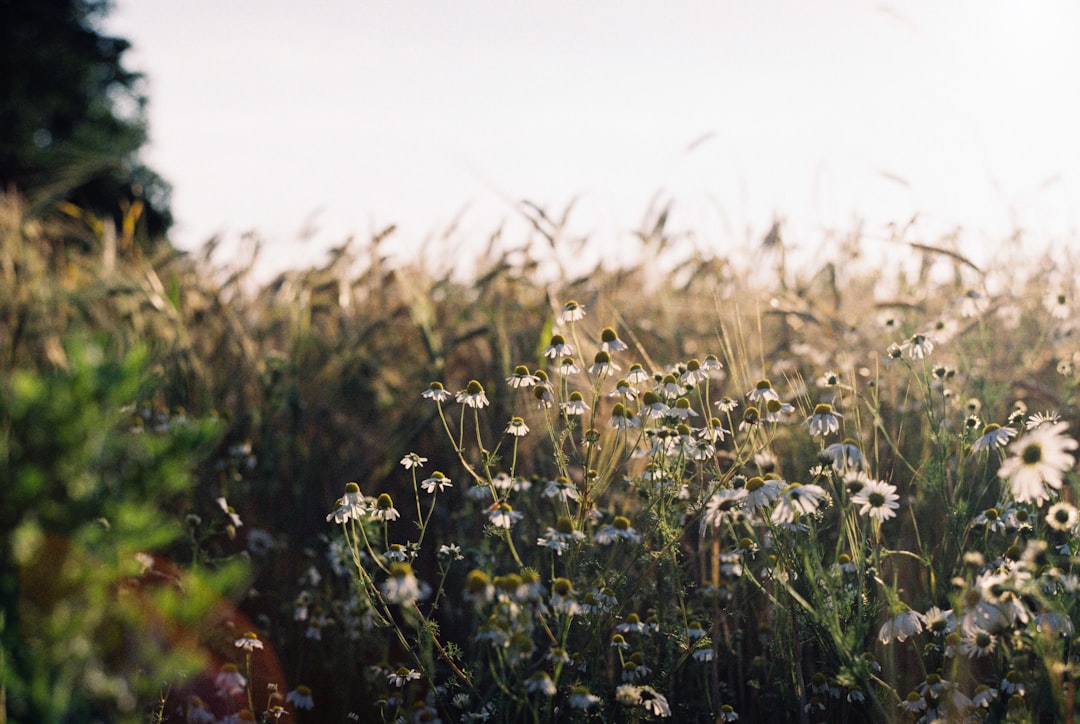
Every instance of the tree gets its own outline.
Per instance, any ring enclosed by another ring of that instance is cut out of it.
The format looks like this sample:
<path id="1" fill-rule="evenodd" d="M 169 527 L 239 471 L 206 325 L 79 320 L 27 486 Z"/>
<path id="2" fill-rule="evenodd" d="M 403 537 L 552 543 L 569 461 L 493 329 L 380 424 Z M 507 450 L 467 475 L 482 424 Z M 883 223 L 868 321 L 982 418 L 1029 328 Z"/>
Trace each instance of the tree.
<path id="1" fill-rule="evenodd" d="M 141 221 L 146 238 L 160 238 L 172 223 L 169 185 L 139 160 L 139 152 L 148 139 L 143 75 L 125 69 L 122 60 L 131 43 L 100 33 L 100 23 L 111 7 L 111 0 L 0 0 L 0 191 L 15 190 L 28 196 L 33 203 L 65 200 L 95 214 L 120 220 L 133 203 L 144 204 Z"/>

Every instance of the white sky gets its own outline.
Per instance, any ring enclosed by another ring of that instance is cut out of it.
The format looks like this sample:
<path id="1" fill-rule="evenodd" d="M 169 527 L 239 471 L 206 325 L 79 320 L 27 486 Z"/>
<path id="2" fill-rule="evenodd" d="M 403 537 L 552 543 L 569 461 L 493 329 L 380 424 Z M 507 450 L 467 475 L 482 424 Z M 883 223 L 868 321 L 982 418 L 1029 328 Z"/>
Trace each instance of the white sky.
<path id="1" fill-rule="evenodd" d="M 174 185 L 175 242 L 193 249 L 217 232 L 234 239 L 246 230 L 258 230 L 278 266 L 317 260 L 320 251 L 394 222 L 405 250 L 442 230 L 468 204 L 460 234 L 481 244 L 505 221 L 510 242 L 525 238 L 513 202 L 526 198 L 558 212 L 577 195 L 571 226 L 608 250 L 638 227 L 655 193 L 674 200 L 674 225 L 691 230 L 700 248 L 722 252 L 763 236 L 775 215 L 787 220 L 786 240 L 818 242 L 824 229 L 850 230 L 860 217 L 870 232 L 919 213 L 924 237 L 961 225 L 971 246 L 1002 239 L 1018 226 L 1050 241 L 1074 237 L 1080 221 L 1080 4 L 1066 0 L 911 0 L 900 2 L 772 0 L 548 2 L 376 2 L 369 0 L 118 0 L 105 29 L 133 41 L 127 64 L 148 74 L 152 143 L 146 160 Z M 312 218 L 318 231 L 305 245 L 297 237 Z"/>

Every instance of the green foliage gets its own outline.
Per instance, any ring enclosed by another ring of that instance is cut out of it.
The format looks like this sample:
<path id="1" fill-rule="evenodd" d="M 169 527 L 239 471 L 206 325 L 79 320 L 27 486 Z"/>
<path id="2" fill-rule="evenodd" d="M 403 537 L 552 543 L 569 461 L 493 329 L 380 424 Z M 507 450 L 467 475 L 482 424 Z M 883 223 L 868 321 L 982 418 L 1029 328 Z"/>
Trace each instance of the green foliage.
<path id="1" fill-rule="evenodd" d="M 201 577 L 173 569 L 166 580 L 158 580 L 168 568 L 156 558 L 184 533 L 174 512 L 189 503 L 194 465 L 210 453 L 222 433 L 219 422 L 171 419 L 166 428 L 150 429 L 130 403 L 149 393 L 145 347 L 110 360 L 99 342 L 70 339 L 66 351 L 67 369 L 46 373 L 23 369 L 14 371 L 0 389 L 0 530 L 7 531 L 0 542 L 0 584 L 2 595 L 3 686 L 7 689 L 7 711 L 14 720 L 47 722 L 96 718 L 137 721 L 144 718 L 141 708 L 165 683 L 201 666 L 199 650 L 178 634 L 204 624 L 217 595 L 235 585 L 241 570 L 231 566 Z M 182 606 L 175 601 L 178 589 L 185 592 Z"/>

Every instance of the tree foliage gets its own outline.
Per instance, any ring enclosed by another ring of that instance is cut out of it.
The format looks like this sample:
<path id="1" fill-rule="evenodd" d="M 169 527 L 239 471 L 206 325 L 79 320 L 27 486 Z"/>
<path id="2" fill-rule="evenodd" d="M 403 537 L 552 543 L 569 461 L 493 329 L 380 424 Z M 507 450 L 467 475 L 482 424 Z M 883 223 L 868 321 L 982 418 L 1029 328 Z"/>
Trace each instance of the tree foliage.
<path id="1" fill-rule="evenodd" d="M 131 45 L 127 40 L 103 35 L 99 25 L 112 4 L 107 0 L 0 0 L 0 188 L 15 188 L 39 204 L 65 200 L 94 215 L 131 219 L 131 208 L 141 209 L 144 236 L 157 239 L 171 226 L 170 186 L 139 160 L 139 152 L 148 140 L 144 76 L 125 67 L 122 58 Z"/>

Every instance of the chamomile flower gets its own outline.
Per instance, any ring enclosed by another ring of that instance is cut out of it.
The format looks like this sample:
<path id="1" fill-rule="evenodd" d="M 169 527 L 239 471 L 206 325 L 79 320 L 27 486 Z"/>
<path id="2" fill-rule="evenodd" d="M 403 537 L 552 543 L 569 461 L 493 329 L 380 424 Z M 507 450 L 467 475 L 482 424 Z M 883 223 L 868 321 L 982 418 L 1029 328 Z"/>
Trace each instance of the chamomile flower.
<path id="1" fill-rule="evenodd" d="M 579 499 L 580 495 L 574 483 L 566 477 L 561 476 L 552 480 L 548 481 L 542 493 L 543 497 L 556 499 L 562 502 L 575 501 Z"/>
<path id="2" fill-rule="evenodd" d="M 1010 443 L 1008 450 L 1013 455 L 1004 461 L 998 472 L 1000 478 L 1009 482 L 1016 502 L 1040 502 L 1050 497 L 1050 490 L 1059 490 L 1062 485 L 1062 474 L 1073 467 L 1075 463 L 1074 457 L 1066 451 L 1075 450 L 1078 446 L 1076 440 L 1063 436 L 1068 423 L 1061 422 L 1041 426 Z"/>
<path id="3" fill-rule="evenodd" d="M 310 710 L 314 709 L 314 701 L 312 695 L 312 690 L 304 684 L 300 684 L 286 694 L 285 700 L 299 710 Z"/>
<path id="4" fill-rule="evenodd" d="M 1060 422 L 1060 414 L 1052 410 L 1050 411 L 1041 411 L 1031 414 L 1026 420 L 1024 426 L 1026 430 L 1033 430 L 1038 428 L 1045 424 Z"/>
<path id="5" fill-rule="evenodd" d="M 605 377 L 614 374 L 622 369 L 612 361 L 610 353 L 604 350 L 599 350 L 594 357 L 594 364 L 588 368 L 589 373 L 596 377 Z"/>
<path id="6" fill-rule="evenodd" d="M 527 388 L 536 385 L 539 380 L 536 376 L 530 373 L 528 367 L 521 365 L 517 365 L 514 370 L 511 376 L 505 379 L 509 386 L 516 389 L 521 388 Z"/>
<path id="7" fill-rule="evenodd" d="M 491 506 L 487 512 L 487 516 L 491 524 L 498 528 L 509 529 L 517 522 L 522 519 L 523 514 L 514 510 L 509 503 L 505 501 L 501 501 Z"/>
<path id="8" fill-rule="evenodd" d="M 568 416 L 580 416 L 586 414 L 589 410 L 589 406 L 585 401 L 582 393 L 578 391 L 570 392 L 568 401 L 561 404 L 561 408 L 564 414 Z"/>
<path id="9" fill-rule="evenodd" d="M 660 718 L 666 718 L 671 716 L 671 711 L 670 706 L 666 698 L 650 686 L 639 686 L 640 703 L 650 715 Z"/>
<path id="10" fill-rule="evenodd" d="M 686 369 L 679 375 L 679 380 L 683 385 L 693 386 L 708 379 L 709 377 L 709 372 L 698 359 L 694 358 L 689 360 L 686 364 Z"/>
<path id="11" fill-rule="evenodd" d="M 839 431 L 839 418 L 843 417 L 838 413 L 834 412 L 832 405 L 827 403 L 820 403 L 815 406 L 812 415 L 806 418 L 805 422 L 809 428 L 810 435 L 813 437 L 824 437 L 830 434 L 837 434 Z"/>
<path id="12" fill-rule="evenodd" d="M 544 351 L 544 356 L 553 360 L 571 356 L 573 355 L 575 350 L 573 346 L 567 342 L 564 336 L 560 334 L 553 334 L 548 345 Z"/>
<path id="13" fill-rule="evenodd" d="M 784 480 L 754 476 L 746 480 L 744 487 L 747 493 L 744 503 L 745 507 L 752 509 L 768 507 L 777 499 L 786 487 Z"/>
<path id="14" fill-rule="evenodd" d="M 1044 298 L 1044 306 L 1050 314 L 1052 318 L 1063 320 L 1068 319 L 1072 314 L 1070 296 L 1062 290 L 1055 289 L 1048 292 Z"/>
<path id="15" fill-rule="evenodd" d="M 242 695 L 246 689 L 247 683 L 247 679 L 239 671 L 236 665 L 231 663 L 225 663 L 215 678 L 215 686 L 219 695 L 225 698 Z"/>
<path id="16" fill-rule="evenodd" d="M 437 490 L 441 492 L 448 488 L 453 487 L 452 480 L 440 471 L 434 471 L 431 476 L 421 481 L 420 485 L 427 493 L 432 494 Z"/>
<path id="17" fill-rule="evenodd" d="M 595 695 L 591 694 L 586 686 L 576 685 L 571 687 L 568 703 L 572 709 L 589 709 L 601 703 L 601 699 Z"/>
<path id="18" fill-rule="evenodd" d="M 580 373 L 580 368 L 572 357 L 564 357 L 556 369 L 556 370 L 561 377 L 566 377 Z"/>
<path id="19" fill-rule="evenodd" d="M 556 695 L 557 690 L 556 686 L 548 673 L 540 671 L 535 673 L 526 680 L 525 684 L 526 692 L 534 694 L 540 694 L 549 697 Z"/>
<path id="20" fill-rule="evenodd" d="M 465 389 L 458 392 L 455 398 L 457 402 L 476 409 L 484 408 L 490 404 L 482 384 L 476 380 L 470 380 Z"/>
<path id="21" fill-rule="evenodd" d="M 824 448 L 824 453 L 831 461 L 833 469 L 840 473 L 844 473 L 850 470 L 860 471 L 864 466 L 865 460 L 856 440 L 846 437 L 842 442 L 832 444 Z"/>
<path id="22" fill-rule="evenodd" d="M 429 588 L 426 583 L 421 583 L 416 577 L 411 566 L 407 563 L 401 562 L 396 562 L 391 564 L 388 578 L 383 583 L 380 589 L 388 602 L 408 606 L 426 597 L 429 592 Z"/>
<path id="23" fill-rule="evenodd" d="M 264 646 L 263 642 L 260 641 L 257 635 L 253 632 L 247 632 L 241 637 L 236 639 L 234 643 L 235 647 L 240 648 L 250 653 L 255 650 L 262 650 Z"/>
<path id="24" fill-rule="evenodd" d="M 543 537 L 537 539 L 537 545 L 551 549 L 559 556 L 572 545 L 586 537 L 584 533 L 575 529 L 572 520 L 567 516 L 561 516 L 557 519 L 555 528 L 548 527 Z"/>
<path id="25" fill-rule="evenodd" d="M 647 371 L 646 372 L 640 363 L 633 363 L 630 367 L 624 379 L 632 385 L 638 385 L 650 381 L 652 378 Z"/>
<path id="26" fill-rule="evenodd" d="M 770 399 L 779 400 L 779 395 L 772 386 L 770 380 L 766 379 L 761 379 L 756 383 L 755 387 L 746 393 L 747 400 L 753 404 L 766 401 Z"/>
<path id="27" fill-rule="evenodd" d="M 386 493 L 381 493 L 378 497 L 374 506 L 370 508 L 369 512 L 371 517 L 376 520 L 389 521 L 397 520 L 400 516 L 399 512 L 394 506 L 391 496 Z"/>
<path id="28" fill-rule="evenodd" d="M 621 403 L 617 403 L 613 406 L 609 425 L 613 428 L 619 430 L 628 430 L 639 426 L 640 422 L 635 415 L 633 411 L 625 406 Z"/>
<path id="29" fill-rule="evenodd" d="M 737 522 L 741 517 L 741 507 L 748 494 L 748 490 L 744 487 L 733 489 L 721 489 L 711 496 L 705 506 L 705 512 L 702 518 L 702 527 L 719 527 L 724 524 Z"/>
<path id="30" fill-rule="evenodd" d="M 1016 429 L 1009 427 L 1003 427 L 996 423 L 989 423 L 984 427 L 980 436 L 972 444 L 971 451 L 976 453 L 988 450 L 1002 448 L 1006 446 L 1010 440 L 1018 434 Z"/>
<path id="31" fill-rule="evenodd" d="M 430 383 L 429 387 L 420 395 L 424 398 L 432 400 L 439 403 L 449 400 L 452 396 L 450 392 L 445 389 L 441 382 L 434 381 Z"/>
<path id="32" fill-rule="evenodd" d="M 410 452 L 400 460 L 400 464 L 407 469 L 410 469 L 422 467 L 429 459 L 414 452 Z"/>
<path id="33" fill-rule="evenodd" d="M 625 540 L 634 543 L 641 542 L 641 535 L 630 525 L 629 519 L 623 516 L 616 516 L 611 523 L 599 529 L 594 536 L 594 542 L 603 545 L 609 545 L 619 540 Z"/>
<path id="34" fill-rule="evenodd" d="M 400 688 L 411 681 L 417 680 L 421 678 L 420 672 L 407 667 L 400 667 L 386 677 L 390 685 Z"/>
<path id="35" fill-rule="evenodd" d="M 1063 532 L 1067 532 L 1073 529 L 1077 525 L 1078 517 L 1078 512 L 1076 507 L 1069 503 L 1064 501 L 1060 501 L 1050 506 L 1045 517 L 1046 522 L 1054 529 Z"/>
<path id="36" fill-rule="evenodd" d="M 507 434 L 517 437 L 522 437 L 528 434 L 530 429 L 523 419 L 523 418 L 516 416 L 510 419 L 510 421 L 504 431 Z"/>
<path id="37" fill-rule="evenodd" d="M 629 348 L 623 341 L 619 339 L 615 330 L 610 327 L 605 327 L 601 332 L 601 338 L 600 349 L 612 353 L 624 351 Z"/>
<path id="38" fill-rule="evenodd" d="M 906 608 L 886 621 L 879 630 L 878 638 L 883 644 L 887 644 L 894 639 L 899 642 L 904 642 L 908 637 L 923 632 L 923 619 L 921 614 Z"/>
<path id="39" fill-rule="evenodd" d="M 782 492 L 770 517 L 773 524 L 785 524 L 794 522 L 797 516 L 813 514 L 828 499 L 827 491 L 815 484 L 804 484 L 793 482 L 788 484 L 786 489 Z"/>
<path id="40" fill-rule="evenodd" d="M 882 523 L 886 520 L 895 516 L 895 511 L 899 506 L 899 497 L 896 493 L 896 486 L 877 480 L 867 480 L 863 486 L 851 499 L 853 505 L 859 508 L 859 513 L 873 518 Z"/>
<path id="41" fill-rule="evenodd" d="M 934 347 L 934 343 L 928 334 L 918 333 L 901 343 L 899 348 L 901 352 L 906 353 L 910 359 L 923 359 L 929 356 L 933 351 Z"/>
<path id="42" fill-rule="evenodd" d="M 586 316 L 586 312 L 584 306 L 580 304 L 575 300 L 570 300 L 564 304 L 560 317 L 561 321 L 566 322 L 575 322 L 581 320 Z"/>
<path id="43" fill-rule="evenodd" d="M 962 634 L 960 646 L 960 653 L 970 658 L 981 658 L 987 656 L 995 650 L 997 643 L 997 637 L 985 631 L 978 629 L 972 629 Z"/>
<path id="44" fill-rule="evenodd" d="M 728 397 L 723 397 L 715 402 L 714 405 L 721 413 L 729 413 L 735 410 L 739 405 L 739 401 Z"/>

